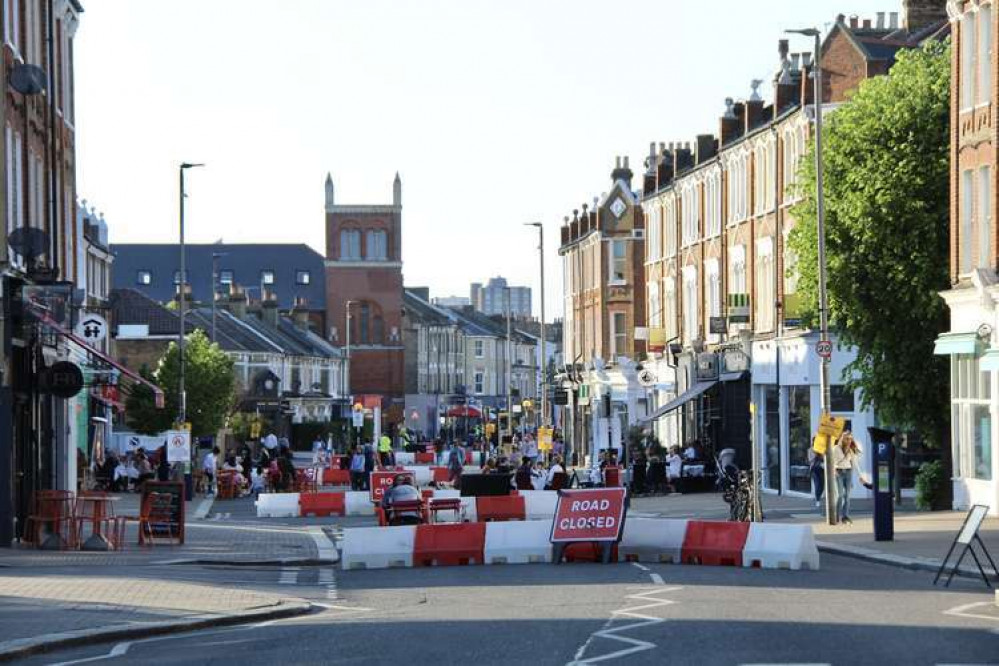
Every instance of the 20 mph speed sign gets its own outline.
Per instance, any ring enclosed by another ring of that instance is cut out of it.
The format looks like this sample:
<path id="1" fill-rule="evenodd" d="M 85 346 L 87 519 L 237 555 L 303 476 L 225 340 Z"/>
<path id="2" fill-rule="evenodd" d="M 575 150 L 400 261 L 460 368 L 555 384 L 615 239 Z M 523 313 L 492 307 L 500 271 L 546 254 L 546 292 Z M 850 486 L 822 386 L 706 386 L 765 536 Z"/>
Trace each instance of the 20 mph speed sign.
<path id="1" fill-rule="evenodd" d="M 816 343 L 816 353 L 825 360 L 831 358 L 833 347 L 831 341 L 823 340 Z"/>

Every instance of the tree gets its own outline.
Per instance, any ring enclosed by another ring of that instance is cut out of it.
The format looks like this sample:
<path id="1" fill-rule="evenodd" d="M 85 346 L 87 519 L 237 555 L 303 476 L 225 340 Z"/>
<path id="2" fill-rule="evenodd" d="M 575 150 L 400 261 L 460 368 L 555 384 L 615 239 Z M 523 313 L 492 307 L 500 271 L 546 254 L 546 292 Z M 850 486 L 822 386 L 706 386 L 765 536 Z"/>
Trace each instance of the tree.
<path id="1" fill-rule="evenodd" d="M 235 403 L 236 383 L 232 360 L 199 329 L 188 336 L 185 348 L 185 387 L 187 395 L 187 419 L 191 423 L 193 437 L 214 435 L 222 428 Z M 179 351 L 176 343 L 171 343 L 151 378 L 165 393 L 166 403 L 159 419 L 150 417 L 152 392 L 136 389 L 126 407 L 129 425 L 138 432 L 147 432 L 154 423 L 158 432 L 168 428 L 179 412 L 178 396 L 179 392 Z"/>
<path id="2" fill-rule="evenodd" d="M 128 424 L 135 432 L 145 435 L 155 435 L 172 427 L 176 413 L 163 409 L 156 408 L 154 395 L 152 389 L 143 384 L 135 384 L 126 400 L 126 420 Z M 140 376 L 151 383 L 156 384 L 156 377 L 145 364 L 139 371 Z"/>
<path id="3" fill-rule="evenodd" d="M 826 231 L 830 320 L 843 344 L 855 346 L 857 357 L 846 369 L 857 376 L 847 384 L 862 391 L 864 408 L 874 404 L 882 420 L 904 428 L 916 428 L 933 445 L 947 441 L 949 386 L 947 358 L 933 356 L 934 339 L 948 327 L 947 307 L 937 293 L 948 288 L 950 43 L 932 42 L 921 48 L 901 52 L 889 75 L 865 80 L 852 98 L 831 114 L 824 136 Z M 817 249 L 814 144 L 798 173 L 803 201 L 791 210 L 798 223 L 789 236 L 790 249 L 797 255 L 798 291 L 802 298 L 805 324 L 817 323 Z"/>

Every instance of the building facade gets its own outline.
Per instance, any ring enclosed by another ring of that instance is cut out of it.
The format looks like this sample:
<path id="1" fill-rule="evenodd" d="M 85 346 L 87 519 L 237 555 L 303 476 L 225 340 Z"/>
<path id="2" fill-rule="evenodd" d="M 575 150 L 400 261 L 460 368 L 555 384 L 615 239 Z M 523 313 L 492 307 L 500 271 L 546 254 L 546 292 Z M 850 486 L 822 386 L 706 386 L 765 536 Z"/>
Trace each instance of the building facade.
<path id="1" fill-rule="evenodd" d="M 493 277 L 484 286 L 480 283 L 472 283 L 470 287 L 470 303 L 473 308 L 488 316 L 505 316 L 508 309 L 512 318 L 526 320 L 532 318 L 532 295 L 530 287 L 516 286 L 509 286 L 507 280 L 502 277 Z"/>
<path id="2" fill-rule="evenodd" d="M 402 181 L 396 173 L 393 187 L 393 199 L 391 205 L 353 205 L 337 203 L 332 178 L 328 175 L 326 183 L 326 309 L 330 338 L 336 344 L 349 348 L 351 373 L 349 387 L 351 393 L 380 396 L 384 425 L 402 423 L 405 387 L 402 329 L 403 297 L 402 258 Z"/>
<path id="3" fill-rule="evenodd" d="M 571 450 L 581 456 L 587 454 L 594 458 L 597 451 L 611 446 L 620 450 L 626 428 L 646 416 L 646 394 L 637 381 L 638 362 L 646 354 L 646 340 L 635 333 L 647 325 L 644 269 L 646 217 L 631 184 L 633 176 L 627 157 L 618 158 L 612 173 L 610 191 L 573 213 L 561 230 L 560 253 L 565 287 L 564 298 L 563 347 L 564 371 L 555 377 L 556 386 L 566 387 L 571 392 L 564 425 Z"/>
<path id="4" fill-rule="evenodd" d="M 727 101 L 717 136 L 698 136 L 694 143 L 652 145 L 646 167 L 643 201 L 648 227 L 646 270 L 651 353 L 645 366 L 661 381 L 650 390 L 651 423 L 658 438 L 669 446 L 697 442 L 707 451 L 735 448 L 741 468 L 750 468 L 754 456 L 750 442 L 756 441 L 756 464 L 763 468 L 763 488 L 776 493 L 807 494 L 810 490 L 807 454 L 819 421 L 819 359 L 814 350 L 819 334 L 802 326 L 796 287 L 796 258 L 785 247 L 795 221 L 790 211 L 800 198 L 796 186 L 798 168 L 812 133 L 815 110 L 811 75 L 816 64 L 811 53 L 791 54 L 787 40 L 781 40 L 769 104 L 760 96 L 761 81 L 754 81 L 748 99 Z M 879 14 L 874 21 L 840 15 L 822 42 L 823 113 L 832 113 L 865 78 L 888 72 L 898 50 L 915 46 L 946 31 L 941 2 L 908 2 L 900 24 L 898 14 Z M 855 357 L 852 349 L 839 346 L 834 335 L 834 354 L 831 366 L 832 414 L 846 418 L 850 427 L 863 440 L 868 426 L 876 425 L 874 411 L 860 409 L 860 395 L 848 390 L 844 369 Z M 746 408 L 755 404 L 755 418 Z"/>
<path id="5" fill-rule="evenodd" d="M 36 380 L 58 361 L 67 359 L 74 344 L 62 333 L 71 329 L 75 313 L 72 302 L 80 239 L 75 232 L 76 206 L 73 46 L 82 6 L 75 0 L 3 2 L 0 12 L 3 34 L 2 101 L 0 105 L 3 151 L 0 185 L 4 209 L 0 229 L 0 302 L 4 309 L 0 333 L 0 520 L 0 546 L 7 546 L 19 533 L 35 490 L 76 488 L 77 473 L 75 448 L 67 436 L 68 400 L 43 391 Z M 58 316 L 59 329 L 42 324 L 36 313 L 45 310 L 45 304 L 53 306 L 48 312 Z M 89 364 L 90 354 L 78 349 L 77 366 Z M 24 309 L 14 308 L 27 300 L 32 303 Z"/>
<path id="6" fill-rule="evenodd" d="M 946 2 L 952 30 L 951 133 L 950 162 L 950 289 L 941 294 L 950 309 L 950 332 L 937 339 L 936 353 L 951 356 L 951 416 L 953 508 L 966 509 L 975 503 L 988 505 L 992 514 L 999 516 L 999 441 L 994 424 L 999 416 L 999 333 L 996 229 L 997 145 L 996 133 L 997 85 L 997 62 L 994 44 L 998 27 L 995 3 L 974 0 Z"/>

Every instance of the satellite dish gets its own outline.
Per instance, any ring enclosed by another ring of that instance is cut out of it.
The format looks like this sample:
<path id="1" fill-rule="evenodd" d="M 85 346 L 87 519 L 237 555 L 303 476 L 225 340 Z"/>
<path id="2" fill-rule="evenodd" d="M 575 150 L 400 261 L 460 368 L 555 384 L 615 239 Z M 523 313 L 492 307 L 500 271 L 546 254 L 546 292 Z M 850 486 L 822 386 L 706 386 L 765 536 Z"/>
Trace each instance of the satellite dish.
<path id="1" fill-rule="evenodd" d="M 49 246 L 49 238 L 47 233 L 40 229 L 32 227 L 20 227 L 11 232 L 8 237 L 8 243 L 12 250 L 23 258 L 28 262 L 32 262 L 36 258 L 47 253 Z"/>
<path id="2" fill-rule="evenodd" d="M 17 92 L 26 95 L 35 95 L 45 91 L 46 85 L 46 76 L 44 70 L 40 67 L 36 65 L 26 64 L 22 64 L 14 67 L 11 72 L 9 79 L 11 87 Z"/>

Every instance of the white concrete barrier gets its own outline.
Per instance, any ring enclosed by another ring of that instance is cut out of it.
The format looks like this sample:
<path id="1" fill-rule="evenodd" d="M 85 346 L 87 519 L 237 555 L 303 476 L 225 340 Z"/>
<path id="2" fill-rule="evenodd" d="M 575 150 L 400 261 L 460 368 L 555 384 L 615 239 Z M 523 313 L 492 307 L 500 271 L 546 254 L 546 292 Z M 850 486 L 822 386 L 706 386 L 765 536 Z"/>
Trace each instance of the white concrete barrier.
<path id="1" fill-rule="evenodd" d="M 345 494 L 345 515 L 350 516 L 374 516 L 374 506 L 370 499 L 370 494 L 366 491 L 347 491 Z"/>
<path id="2" fill-rule="evenodd" d="M 804 568 L 817 571 L 820 567 L 820 558 L 811 525 L 799 525 L 768 523 L 751 523 L 748 536 L 743 550 L 742 559 L 743 567 L 779 568 L 796 570 Z"/>
<path id="3" fill-rule="evenodd" d="M 461 502 L 464 512 L 465 520 L 468 522 L 477 522 L 476 497 L 461 497 Z"/>
<path id="4" fill-rule="evenodd" d="M 525 508 L 526 520 L 549 520 L 554 516 L 558 497 L 557 491 L 543 491 L 519 491 L 519 494 L 525 498 Z"/>
<path id="5" fill-rule="evenodd" d="M 415 463 L 415 454 L 410 452 L 395 452 L 395 460 L 397 465 L 411 465 Z"/>
<path id="6" fill-rule="evenodd" d="M 680 563 L 682 559 L 682 549 L 688 521 L 684 519 L 668 519 L 626 518 L 622 540 L 619 545 L 618 551 L 620 560 L 636 560 L 642 562 L 657 562 Z"/>
<path id="7" fill-rule="evenodd" d="M 484 553 L 484 563 L 489 564 L 514 564 L 552 562 L 552 547 L 549 541 L 551 530 L 551 523 L 544 521 L 487 522 Z"/>
<path id="8" fill-rule="evenodd" d="M 299 499 L 299 493 L 261 493 L 255 503 L 257 513 L 257 517 L 274 517 L 279 518 L 300 516 Z"/>
<path id="9" fill-rule="evenodd" d="M 394 567 L 412 567 L 415 541 L 416 526 L 395 526 L 391 527 L 377 527 L 344 529 L 341 556 L 343 570 L 360 569 L 376 569 Z"/>
<path id="10" fill-rule="evenodd" d="M 461 497 L 459 490 L 453 489 L 434 489 L 433 497 L 439 499 L 452 499 Z"/>
<path id="11" fill-rule="evenodd" d="M 433 475 L 429 466 L 424 466 L 408 465 L 404 467 L 405 471 L 411 473 L 417 486 L 426 486 L 430 485 L 433 479 Z"/>

